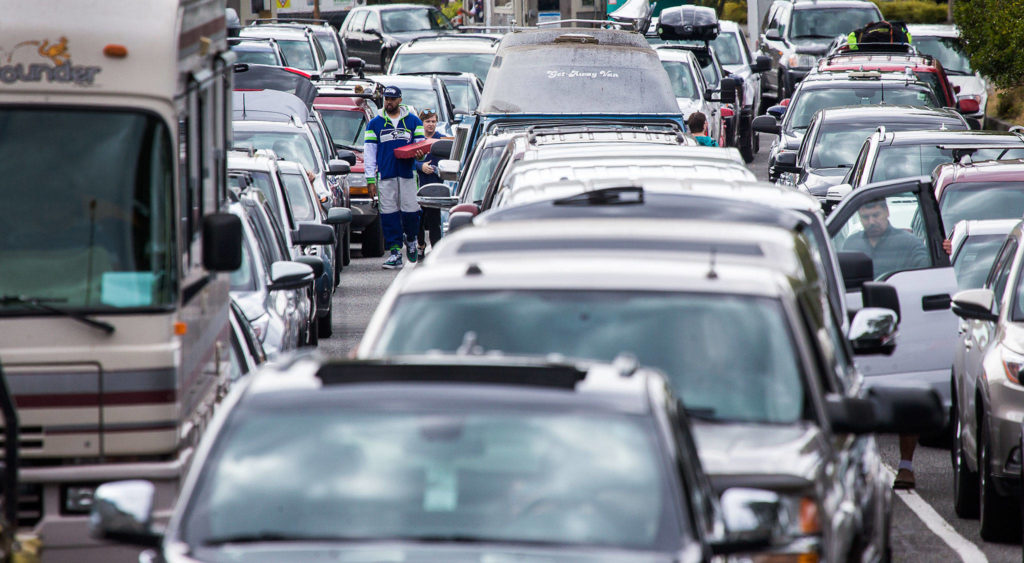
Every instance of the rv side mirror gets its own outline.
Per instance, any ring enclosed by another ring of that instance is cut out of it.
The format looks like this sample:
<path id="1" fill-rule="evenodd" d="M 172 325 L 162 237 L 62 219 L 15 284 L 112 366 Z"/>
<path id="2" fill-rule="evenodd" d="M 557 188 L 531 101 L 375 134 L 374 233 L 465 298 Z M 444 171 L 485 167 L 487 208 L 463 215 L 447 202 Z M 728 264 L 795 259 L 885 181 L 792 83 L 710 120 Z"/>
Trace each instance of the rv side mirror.
<path id="1" fill-rule="evenodd" d="M 225 271 L 230 272 L 236 270 L 241 266 L 242 258 L 242 227 L 241 220 L 235 215 L 228 213 L 216 213 L 205 216 L 202 223 L 202 240 L 203 263 L 206 269 L 213 272 Z"/>

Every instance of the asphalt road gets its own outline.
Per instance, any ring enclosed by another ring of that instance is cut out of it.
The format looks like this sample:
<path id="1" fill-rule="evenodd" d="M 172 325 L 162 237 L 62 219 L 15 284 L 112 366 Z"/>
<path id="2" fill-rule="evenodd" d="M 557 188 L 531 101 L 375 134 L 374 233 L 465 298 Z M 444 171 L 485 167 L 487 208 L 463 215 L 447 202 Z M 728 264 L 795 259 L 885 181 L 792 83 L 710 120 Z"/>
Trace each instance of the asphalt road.
<path id="1" fill-rule="evenodd" d="M 1020 545 L 1004 545 L 981 542 L 977 520 L 961 520 L 953 512 L 951 494 L 952 487 L 949 451 L 935 448 L 919 447 L 914 459 L 917 488 L 913 493 L 902 493 L 894 500 L 891 535 L 894 561 L 918 563 L 961 560 L 973 563 L 987 560 L 993 562 L 1022 562 L 1022 550 Z M 352 263 L 344 270 L 341 286 L 335 296 L 335 324 L 333 337 L 320 341 L 319 350 L 328 356 L 344 357 L 355 347 L 379 300 L 398 272 L 380 269 L 382 258 L 363 259 L 354 251 Z M 762 134 L 761 150 L 750 167 L 759 179 L 767 180 L 767 153 L 773 136 Z M 893 468 L 898 462 L 898 449 L 895 437 L 882 437 L 880 442 L 886 462 Z"/>

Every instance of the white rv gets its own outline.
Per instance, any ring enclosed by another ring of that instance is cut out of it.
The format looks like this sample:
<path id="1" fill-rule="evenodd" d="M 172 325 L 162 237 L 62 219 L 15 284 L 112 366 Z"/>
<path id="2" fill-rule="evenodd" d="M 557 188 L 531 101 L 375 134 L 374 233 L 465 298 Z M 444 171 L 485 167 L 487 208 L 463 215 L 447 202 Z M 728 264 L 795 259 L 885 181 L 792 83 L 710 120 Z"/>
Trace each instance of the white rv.
<path id="1" fill-rule="evenodd" d="M 87 521 L 94 486 L 111 479 L 144 478 L 158 483 L 158 508 L 170 508 L 190 453 L 226 384 L 225 367 L 230 344 L 228 280 L 221 272 L 238 268 L 241 226 L 236 217 L 222 213 L 227 194 L 225 156 L 230 137 L 232 56 L 225 45 L 225 5 L 215 0 L 155 0 L 124 2 L 0 1 L 0 194 L 0 358 L 16 401 L 20 420 L 21 490 L 18 500 L 20 530 L 41 540 L 44 560 L 89 560 Z"/>

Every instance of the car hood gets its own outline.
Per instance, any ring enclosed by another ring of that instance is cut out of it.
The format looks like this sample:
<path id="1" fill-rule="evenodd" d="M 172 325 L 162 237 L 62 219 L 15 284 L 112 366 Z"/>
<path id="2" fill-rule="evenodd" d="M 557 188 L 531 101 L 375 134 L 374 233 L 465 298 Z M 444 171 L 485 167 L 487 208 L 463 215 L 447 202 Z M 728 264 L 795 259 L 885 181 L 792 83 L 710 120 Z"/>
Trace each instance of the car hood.
<path id="1" fill-rule="evenodd" d="M 812 195 L 821 198 L 825 197 L 829 188 L 841 183 L 850 168 L 821 168 L 808 171 L 801 185 Z"/>
<path id="2" fill-rule="evenodd" d="M 818 429 L 809 425 L 730 424 L 695 422 L 694 427 L 695 437 L 705 471 L 715 481 L 725 477 L 753 476 L 751 485 L 759 483 L 758 476 L 774 475 L 785 475 L 813 481 L 823 459 L 824 442 Z M 742 485 L 742 481 L 732 485 Z"/>
<path id="3" fill-rule="evenodd" d="M 587 549 L 567 547 L 549 548 L 512 546 L 501 544 L 447 545 L 432 545 L 390 542 L 356 544 L 348 543 L 290 543 L 235 544 L 218 549 L 200 548 L 189 554 L 192 560 L 222 563 L 244 561 L 248 563 L 274 563 L 285 561 L 296 563 L 332 561 L 337 563 L 374 561 L 378 562 L 431 563 L 442 561 L 453 563 L 609 563 L 622 561 L 636 563 L 671 563 L 675 561 L 700 561 L 700 550 L 685 555 L 608 549 Z M 175 562 L 173 558 L 168 558 L 169 563 Z"/>
<path id="4" fill-rule="evenodd" d="M 797 53 L 802 54 L 824 55 L 828 49 L 833 40 L 832 38 L 826 39 L 821 39 L 815 38 L 813 39 L 793 39 L 792 42 Z"/>

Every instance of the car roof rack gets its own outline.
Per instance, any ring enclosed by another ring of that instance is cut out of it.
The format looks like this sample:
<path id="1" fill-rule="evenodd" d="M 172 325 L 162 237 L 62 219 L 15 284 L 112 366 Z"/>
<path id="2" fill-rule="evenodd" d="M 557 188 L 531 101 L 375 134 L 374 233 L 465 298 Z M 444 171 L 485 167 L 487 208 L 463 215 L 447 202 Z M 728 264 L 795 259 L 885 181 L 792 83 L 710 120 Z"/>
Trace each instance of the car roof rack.
<path id="1" fill-rule="evenodd" d="M 573 24 L 572 27 L 574 27 L 578 24 L 588 24 L 598 28 L 634 31 L 632 23 L 619 22 L 608 20 L 584 19 L 560 19 L 536 23 L 536 28 L 559 27 L 566 27 L 561 24 Z"/>
<path id="2" fill-rule="evenodd" d="M 451 357 L 418 361 L 388 360 L 344 360 L 324 362 L 315 375 L 325 385 L 341 385 L 395 383 L 465 383 L 565 389 L 574 390 L 577 384 L 586 379 L 587 371 L 571 364 L 536 360 L 527 362 L 508 359 L 491 359 L 474 356 L 472 362 L 463 362 Z M 475 343 L 475 334 L 468 332 L 464 341 L 472 347 Z"/>
<path id="3" fill-rule="evenodd" d="M 479 34 L 450 34 L 415 38 L 405 43 L 406 44 L 411 44 L 423 42 L 453 39 L 461 39 L 484 40 L 490 41 L 493 44 L 501 41 L 501 37 L 496 37 L 491 35 Z"/>
<path id="4" fill-rule="evenodd" d="M 282 16 L 271 18 L 258 18 L 251 21 L 250 25 L 264 25 L 287 24 L 291 23 L 302 24 L 330 25 L 328 20 L 311 18 L 294 18 Z"/>
<path id="5" fill-rule="evenodd" d="M 677 143 L 682 144 L 686 143 L 686 136 L 682 131 L 666 123 L 640 127 L 620 127 L 609 124 L 573 125 L 559 124 L 543 124 L 533 125 L 526 129 L 527 141 L 531 144 L 539 144 L 540 138 L 561 135 L 584 135 L 602 133 L 626 134 L 656 136 L 663 138 L 658 140 L 667 140 L 670 136 Z"/>

